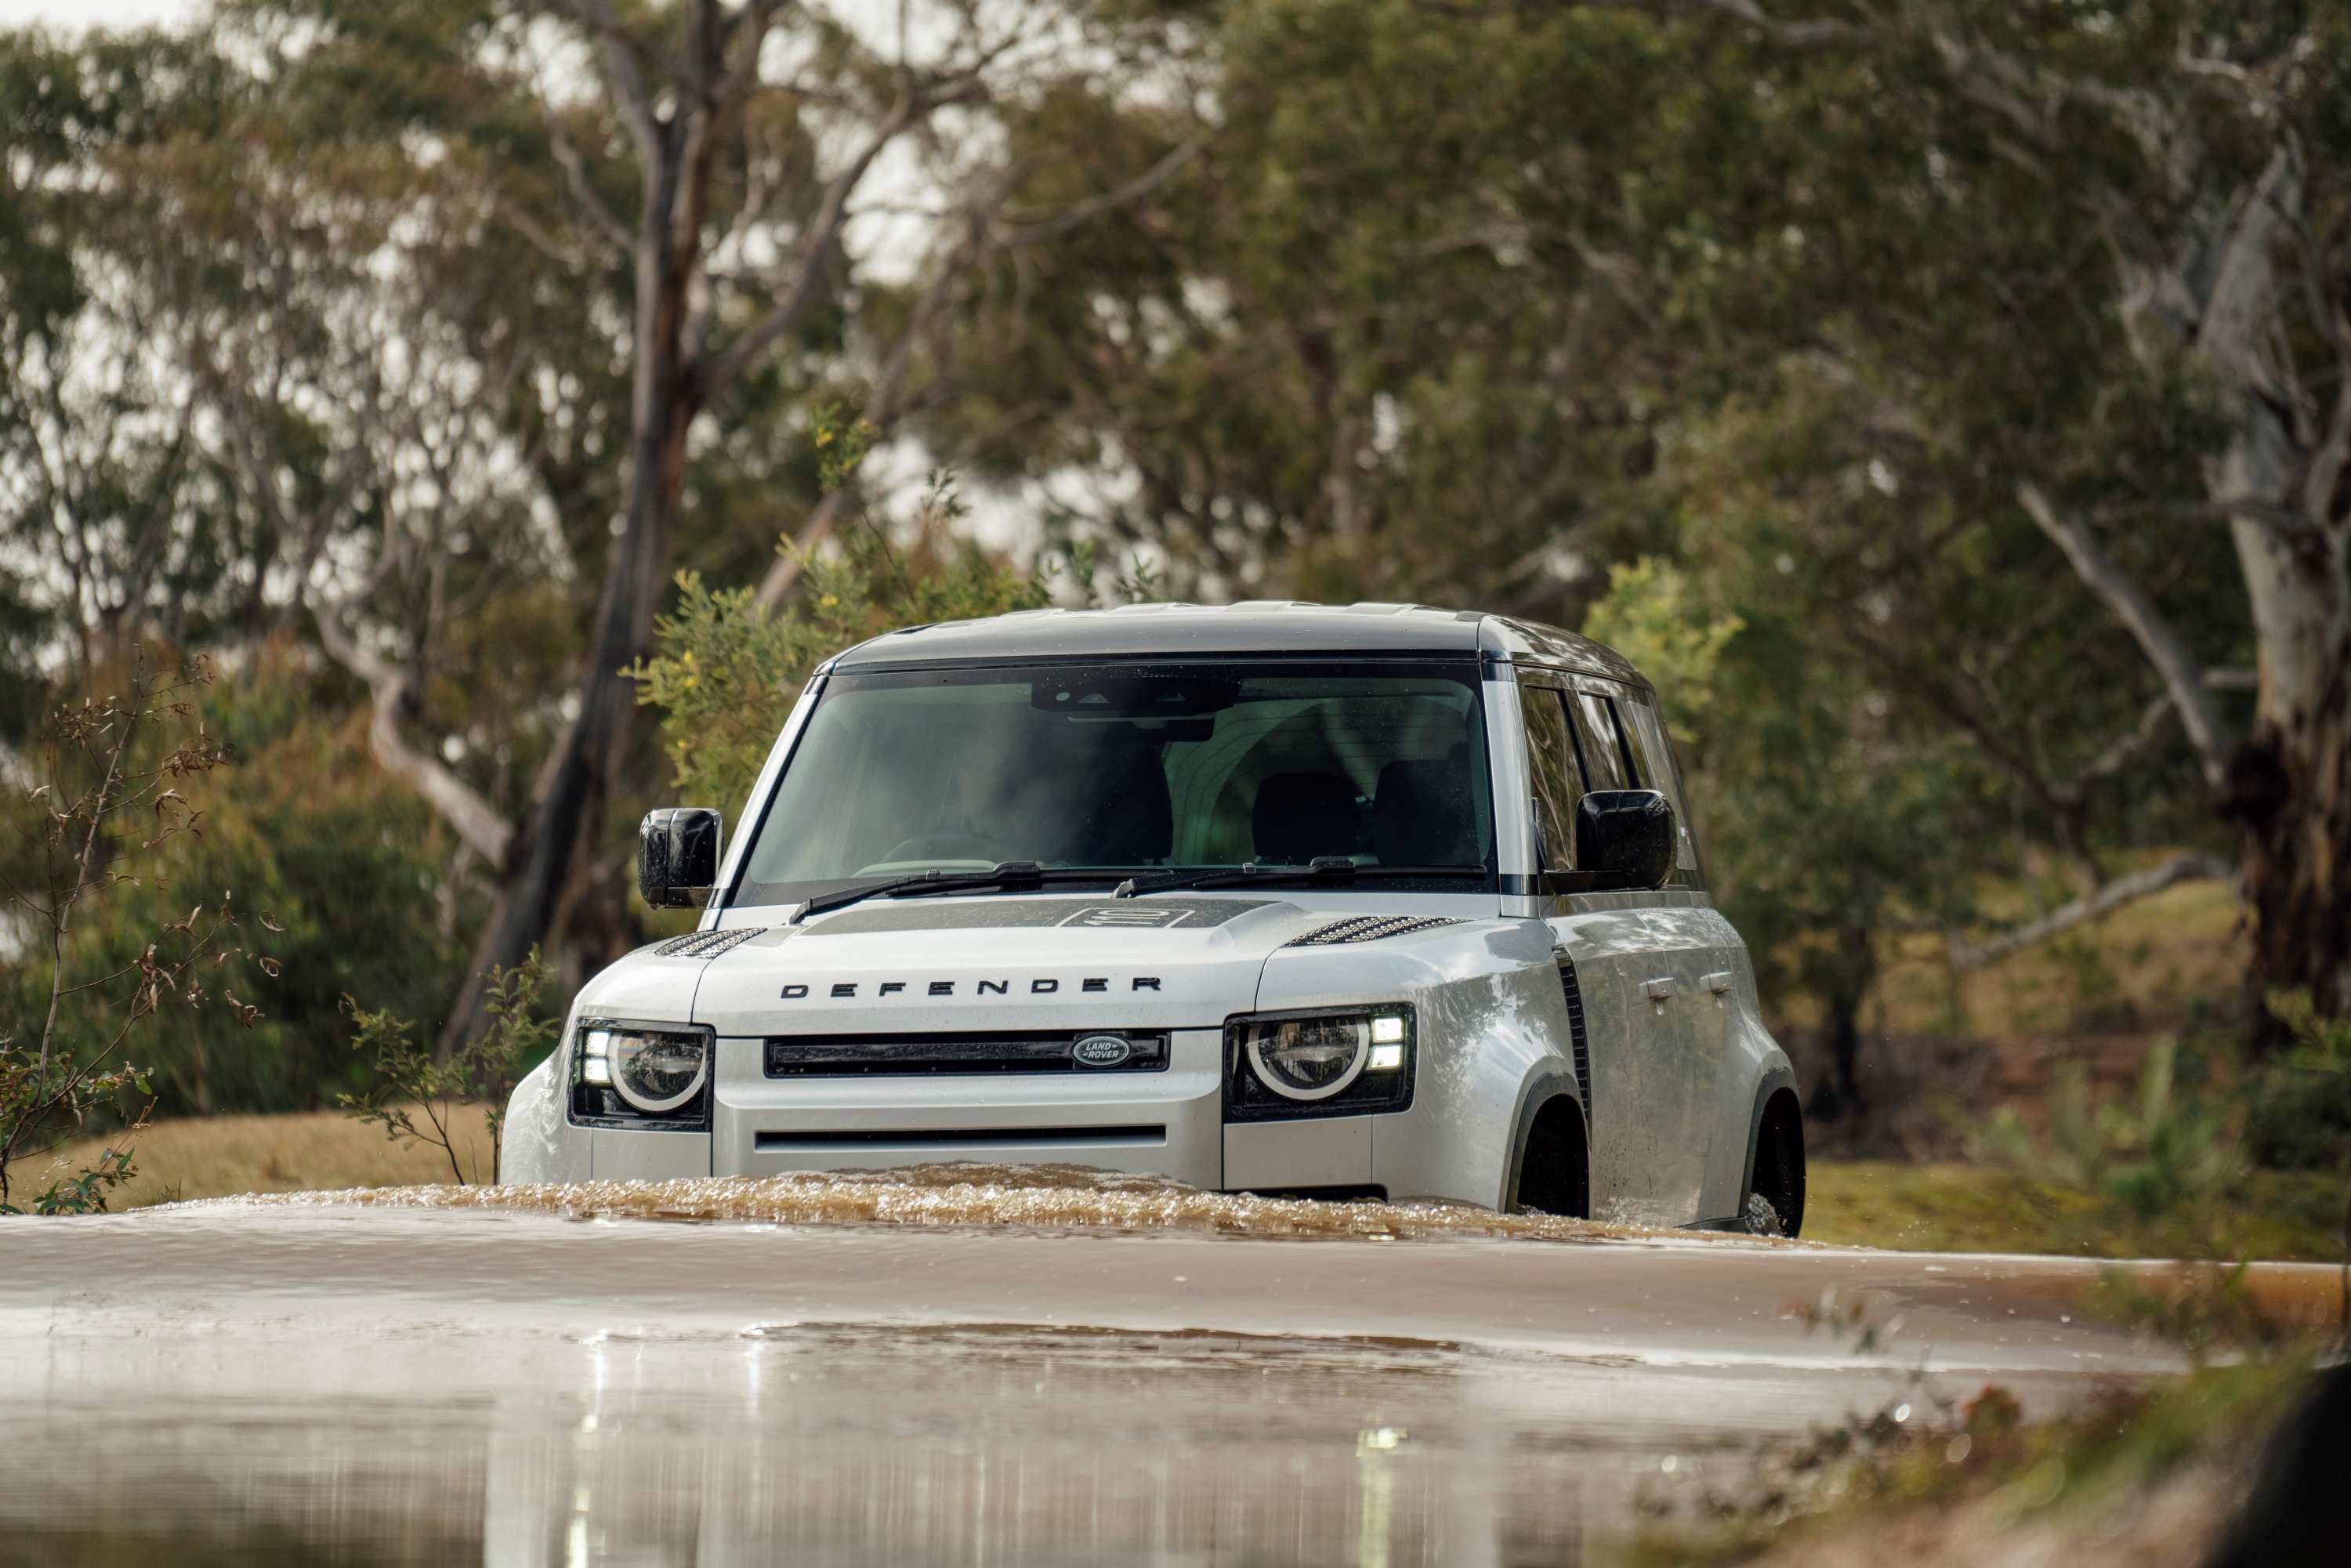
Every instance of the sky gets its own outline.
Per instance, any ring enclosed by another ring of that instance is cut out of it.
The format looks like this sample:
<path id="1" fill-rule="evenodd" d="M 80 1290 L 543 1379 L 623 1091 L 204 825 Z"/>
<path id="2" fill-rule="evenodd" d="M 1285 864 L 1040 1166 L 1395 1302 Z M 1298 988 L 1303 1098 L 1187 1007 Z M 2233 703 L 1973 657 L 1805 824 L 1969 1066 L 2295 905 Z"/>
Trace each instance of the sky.
<path id="1" fill-rule="evenodd" d="M 131 26 L 184 17 L 194 9 L 194 0 L 0 0 L 0 20 L 11 25 L 39 22 L 54 26 Z"/>

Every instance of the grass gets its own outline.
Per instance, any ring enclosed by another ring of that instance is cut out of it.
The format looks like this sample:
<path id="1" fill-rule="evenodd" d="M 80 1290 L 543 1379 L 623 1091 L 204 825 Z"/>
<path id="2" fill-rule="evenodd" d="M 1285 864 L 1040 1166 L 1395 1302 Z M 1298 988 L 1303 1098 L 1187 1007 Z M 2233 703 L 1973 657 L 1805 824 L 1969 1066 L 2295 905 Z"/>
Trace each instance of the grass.
<path id="1" fill-rule="evenodd" d="M 2127 1226 L 2116 1225 L 2095 1197 L 1993 1166 L 1948 1163 L 1911 1165 L 1882 1161 L 1818 1162 L 1809 1170 L 1804 1237 L 1835 1244 L 1934 1251 L 2025 1252 L 2115 1258 L 2167 1250 Z M 2235 1186 L 2217 1219 L 2222 1233 L 2240 1238 L 2244 1255 L 2265 1260 L 2334 1262 L 2342 1260 L 2345 1186 L 2342 1177 L 2313 1173 L 2254 1171 Z"/>
<path id="2" fill-rule="evenodd" d="M 2001 1251 L 2119 1257 L 2145 1251 L 2126 1230 L 2105 1225 L 2094 1198 L 1991 1166 L 1841 1160 L 1817 1163 L 1811 1169 L 1805 1237 L 1835 1244 L 1932 1251 Z M 134 1141 L 136 1176 L 112 1201 L 117 1209 L 177 1200 L 260 1193 L 436 1184 L 451 1179 L 439 1150 L 400 1145 L 338 1113 L 158 1121 Z M 2244 1182 L 2227 1218 L 2234 1233 L 2249 1237 L 2251 1255 L 2269 1260 L 2339 1261 L 2344 1190 L 2339 1178 L 2258 1171 Z M 486 1166 L 486 1140 L 479 1109 L 460 1111 L 467 1167 Z M 70 1160 L 93 1160 L 100 1145 L 93 1140 L 59 1151 Z M 42 1180 L 37 1164 L 19 1175 L 20 1183 Z"/>
<path id="3" fill-rule="evenodd" d="M 113 1208 L 135 1207 L 171 1201 L 260 1193 L 428 1184 L 451 1180 L 447 1158 L 436 1148 L 391 1143 L 379 1128 L 362 1125 L 339 1112 L 158 1120 L 131 1141 L 136 1175 L 109 1200 Z M 488 1168 L 486 1131 L 480 1107 L 458 1108 L 459 1146 L 468 1170 Z M 99 1140 L 84 1140 L 57 1150 L 69 1169 L 92 1162 L 105 1145 Z M 47 1183 L 50 1160 L 44 1158 L 12 1172 L 11 1182 L 32 1191 Z"/>

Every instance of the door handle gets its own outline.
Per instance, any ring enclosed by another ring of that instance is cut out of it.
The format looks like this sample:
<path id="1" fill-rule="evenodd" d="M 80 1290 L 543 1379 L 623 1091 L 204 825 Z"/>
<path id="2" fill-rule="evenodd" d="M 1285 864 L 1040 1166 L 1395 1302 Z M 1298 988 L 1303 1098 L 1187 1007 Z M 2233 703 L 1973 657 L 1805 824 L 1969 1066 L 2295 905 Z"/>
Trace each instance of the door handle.
<path id="1" fill-rule="evenodd" d="M 1675 977 L 1665 977 L 1646 980 L 1643 984 L 1643 994 L 1654 1003 L 1661 1004 L 1674 997 L 1677 991 L 1677 983 Z"/>
<path id="2" fill-rule="evenodd" d="M 1708 990 L 1719 995 L 1729 992 L 1734 988 L 1735 977 L 1732 971 L 1719 971 L 1703 976 L 1703 982 Z"/>

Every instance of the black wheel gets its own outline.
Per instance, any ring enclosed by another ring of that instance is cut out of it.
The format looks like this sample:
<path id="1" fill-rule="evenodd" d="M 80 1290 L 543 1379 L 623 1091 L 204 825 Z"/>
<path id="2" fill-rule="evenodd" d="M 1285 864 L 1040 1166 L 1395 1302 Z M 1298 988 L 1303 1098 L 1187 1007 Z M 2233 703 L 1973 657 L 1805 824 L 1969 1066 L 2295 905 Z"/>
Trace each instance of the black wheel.
<path id="1" fill-rule="evenodd" d="M 1800 1234 L 1805 1202 L 1805 1161 L 1801 1109 L 1792 1092 L 1782 1090 L 1775 1092 L 1767 1103 L 1757 1134 L 1754 1168 L 1750 1177 L 1750 1194 L 1766 1203 L 1778 1226 L 1775 1233 L 1792 1238 Z M 1751 1200 L 1741 1217 L 1753 1229 L 1757 1217 Z"/>
<path id="2" fill-rule="evenodd" d="M 1514 1210 L 1577 1218 L 1590 1218 L 1587 1145 L 1581 1113 L 1573 1101 L 1562 1096 L 1546 1103 L 1537 1113 L 1526 1140 L 1517 1180 Z"/>

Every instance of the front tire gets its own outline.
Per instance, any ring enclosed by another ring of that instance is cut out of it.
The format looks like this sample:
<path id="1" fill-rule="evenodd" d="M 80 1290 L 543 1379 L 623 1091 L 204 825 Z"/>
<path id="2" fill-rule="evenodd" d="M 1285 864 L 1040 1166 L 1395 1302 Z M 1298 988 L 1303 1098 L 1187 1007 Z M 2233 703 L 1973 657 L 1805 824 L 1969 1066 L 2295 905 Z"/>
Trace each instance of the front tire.
<path id="1" fill-rule="evenodd" d="M 1573 1100 L 1562 1096 L 1546 1103 L 1539 1111 L 1528 1133 L 1514 1188 L 1512 1210 L 1582 1219 L 1590 1218 L 1588 1148 L 1581 1112 Z"/>
<path id="2" fill-rule="evenodd" d="M 1782 1088 L 1767 1102 L 1757 1131 L 1753 1168 L 1750 1174 L 1748 1201 L 1742 1205 L 1741 1220 L 1753 1230 L 1755 1200 L 1760 1197 L 1778 1222 L 1774 1234 L 1793 1238 L 1800 1234 L 1804 1211 L 1806 1182 L 1804 1145 L 1801 1108 L 1792 1091 Z"/>

